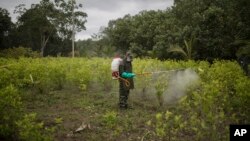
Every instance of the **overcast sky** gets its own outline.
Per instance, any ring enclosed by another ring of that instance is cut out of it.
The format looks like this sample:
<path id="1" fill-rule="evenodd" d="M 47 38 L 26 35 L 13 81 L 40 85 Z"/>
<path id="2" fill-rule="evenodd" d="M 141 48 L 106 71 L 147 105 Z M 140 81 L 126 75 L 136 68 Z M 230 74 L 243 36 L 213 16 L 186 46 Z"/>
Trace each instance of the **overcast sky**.
<path id="1" fill-rule="evenodd" d="M 76 39 L 84 39 L 91 38 L 91 35 L 98 32 L 101 26 L 107 26 L 109 20 L 118 19 L 116 18 L 122 17 L 127 14 L 135 15 L 136 14 L 143 10 L 155 10 L 159 9 L 163 10 L 173 5 L 173 0 L 76 0 L 78 4 L 82 2 L 83 6 L 82 10 L 88 15 L 87 19 L 87 23 L 85 25 L 87 29 L 86 30 L 76 34 Z M 0 0 L 0 7 L 4 8 L 8 10 L 12 18 L 13 23 L 14 22 L 16 21 L 15 17 L 17 16 L 13 14 L 15 7 L 16 6 L 22 3 L 26 5 L 29 9 L 32 3 L 39 3 L 40 0 Z"/>

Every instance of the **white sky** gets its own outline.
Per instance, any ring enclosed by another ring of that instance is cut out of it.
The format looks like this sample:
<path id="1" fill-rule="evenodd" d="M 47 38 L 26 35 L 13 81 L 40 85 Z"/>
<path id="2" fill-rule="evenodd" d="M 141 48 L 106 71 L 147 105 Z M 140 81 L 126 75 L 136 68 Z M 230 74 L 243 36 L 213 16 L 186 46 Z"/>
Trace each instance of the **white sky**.
<path id="1" fill-rule="evenodd" d="M 108 24 L 109 20 L 113 20 L 122 17 L 127 14 L 134 15 L 138 13 L 143 10 L 156 10 L 160 9 L 163 10 L 173 5 L 173 0 L 76 0 L 78 4 L 79 3 L 83 4 L 83 8 L 79 9 L 84 12 L 88 15 L 87 19 L 87 23 L 85 24 L 86 30 L 78 33 L 76 35 L 76 40 L 83 39 L 91 38 L 91 35 L 98 32 L 101 26 L 105 26 L 105 28 Z M 12 21 L 15 22 L 16 20 L 16 15 L 12 14 L 16 6 L 20 4 L 24 4 L 29 8 L 32 3 L 38 3 L 41 1 L 39 0 L 0 0 L 0 7 L 8 10 L 12 18 Z"/>

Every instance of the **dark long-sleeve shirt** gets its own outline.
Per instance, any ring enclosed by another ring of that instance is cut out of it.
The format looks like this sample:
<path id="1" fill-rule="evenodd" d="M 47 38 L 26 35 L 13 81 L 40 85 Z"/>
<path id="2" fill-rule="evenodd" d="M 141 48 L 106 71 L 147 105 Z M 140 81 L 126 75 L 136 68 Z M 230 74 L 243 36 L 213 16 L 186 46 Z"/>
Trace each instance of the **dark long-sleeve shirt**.
<path id="1" fill-rule="evenodd" d="M 133 73 L 132 72 L 132 66 L 131 62 L 127 62 L 126 59 L 123 59 L 123 61 L 119 66 L 119 74 L 121 78 L 123 76 L 121 76 L 123 72 Z M 129 87 L 124 84 L 126 83 L 122 80 L 120 80 L 120 87 L 123 87 L 125 90 L 134 89 L 134 85 L 133 78 L 124 78 L 129 81 L 130 84 Z"/>

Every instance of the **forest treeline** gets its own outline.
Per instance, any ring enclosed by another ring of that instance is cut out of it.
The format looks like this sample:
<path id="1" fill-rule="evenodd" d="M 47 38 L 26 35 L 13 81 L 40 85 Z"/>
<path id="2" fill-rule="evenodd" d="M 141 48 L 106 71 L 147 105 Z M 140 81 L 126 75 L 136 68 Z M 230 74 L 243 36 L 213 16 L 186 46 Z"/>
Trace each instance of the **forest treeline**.
<path id="1" fill-rule="evenodd" d="M 10 11 L 18 15 L 17 18 L 17 22 L 13 23 L 10 16 L 9 11 L 3 8 L 0 8 L 0 48 L 4 53 L 9 52 L 14 50 L 8 48 L 19 48 L 15 54 L 20 54 L 25 53 L 25 55 L 31 51 L 35 51 L 41 55 L 39 56 L 55 56 L 59 55 L 66 56 L 71 52 L 71 45 L 73 29 L 74 29 L 74 33 L 78 31 L 85 30 L 85 26 L 87 14 L 81 11 L 82 4 L 77 4 L 75 0 L 70 1 L 60 0 L 41 0 L 40 3 L 27 6 L 23 4 L 20 4 L 16 6 L 14 11 Z"/>
<path id="2" fill-rule="evenodd" d="M 125 52 L 130 49 L 136 57 L 142 57 L 157 58 L 162 60 L 169 59 L 193 59 L 197 60 L 232 59 L 237 59 L 242 56 L 250 56 L 250 0 L 174 0 L 174 5 L 163 10 L 152 11 L 143 11 L 133 16 L 129 14 L 115 20 L 110 20 L 107 27 L 102 27 L 99 33 L 92 36 L 92 39 L 80 40 L 76 42 L 76 55 L 89 57 L 93 56 L 108 57 L 112 56 L 115 51 Z M 1 22 L 7 23 L 1 25 L 1 49 L 21 46 L 26 48 L 30 48 L 34 51 L 41 52 L 44 45 L 44 56 L 48 55 L 53 56 L 59 55 L 64 56 L 68 56 L 71 51 L 72 22 L 71 17 L 72 10 L 70 1 L 69 3 L 59 0 L 52 2 L 48 0 L 42 0 L 40 4 L 34 5 L 29 9 L 24 10 L 15 8 L 19 13 L 18 22 L 14 25 L 10 20 L 7 10 L 1 9 Z M 84 30 L 87 13 L 78 11 L 79 15 L 78 19 L 74 23 L 78 23 L 78 31 Z"/>

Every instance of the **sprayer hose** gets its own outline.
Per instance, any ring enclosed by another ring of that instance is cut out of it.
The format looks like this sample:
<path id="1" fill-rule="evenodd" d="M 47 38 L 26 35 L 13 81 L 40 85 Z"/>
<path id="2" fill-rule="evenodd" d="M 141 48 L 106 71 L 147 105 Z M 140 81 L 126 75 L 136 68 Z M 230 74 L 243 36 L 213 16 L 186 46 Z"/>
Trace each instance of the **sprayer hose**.
<path id="1" fill-rule="evenodd" d="M 125 82 L 125 84 L 128 88 L 130 86 L 130 82 L 128 80 L 121 77 L 119 77 L 117 78 Z"/>

